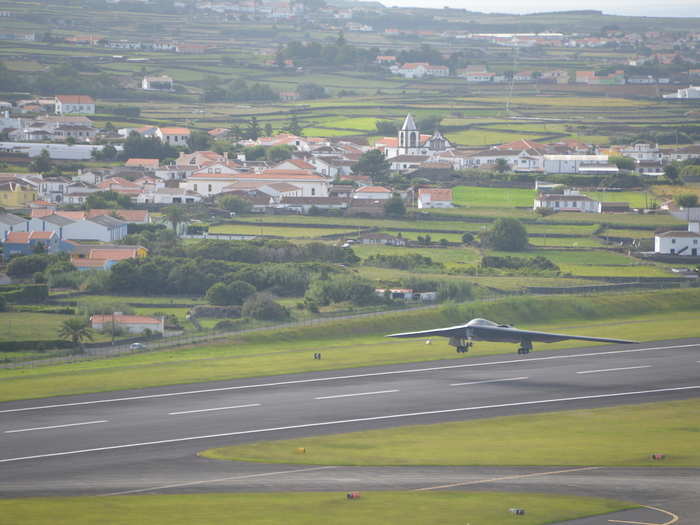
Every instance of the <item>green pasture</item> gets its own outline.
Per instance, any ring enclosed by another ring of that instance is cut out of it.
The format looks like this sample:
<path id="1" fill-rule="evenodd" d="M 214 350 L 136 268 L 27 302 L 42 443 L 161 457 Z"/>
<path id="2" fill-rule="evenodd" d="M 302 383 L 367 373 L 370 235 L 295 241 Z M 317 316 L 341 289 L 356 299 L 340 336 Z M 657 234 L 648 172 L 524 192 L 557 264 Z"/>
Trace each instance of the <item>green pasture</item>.
<path id="1" fill-rule="evenodd" d="M 696 445 L 697 434 L 700 430 L 700 399 L 685 401 L 678 401 L 483 419 L 454 423 L 423 425 L 281 441 L 270 441 L 212 449 L 199 453 L 204 457 L 230 460 L 293 464 L 405 466 L 409 465 L 570 466 L 596 465 L 621 467 L 644 466 L 700 467 L 700 450 Z M 653 461 L 650 455 L 661 451 L 668 456 L 665 461 Z M 306 449 L 305 455 L 295 453 L 300 446 Z"/>
<path id="2" fill-rule="evenodd" d="M 58 335 L 62 322 L 74 316 L 58 314 L 51 314 L 24 312 L 2 312 L 0 315 L 0 341 L 16 341 L 47 340 L 55 340 L 59 339 Z M 97 338 L 99 340 L 99 334 Z"/>
<path id="3" fill-rule="evenodd" d="M 150 525 L 209 525 L 213 523 L 263 525 L 282 523 L 290 525 L 304 525 L 321 521 L 331 521 L 338 525 L 354 525 L 358 523 L 369 525 L 401 524 L 412 525 L 463 525 L 467 519 L 471 525 L 510 525 L 514 518 L 509 509 L 513 507 L 527 508 L 527 513 L 516 521 L 523 525 L 542 525 L 633 508 L 638 505 L 609 499 L 525 493 L 453 492 L 439 491 L 405 492 L 362 492 L 360 500 L 348 500 L 345 493 L 333 492 L 223 493 L 122 496 L 101 497 L 21 498 L 0 500 L 0 511 L 7 523 L 31 523 L 35 525 L 119 525 L 145 522 L 146 517 Z"/>
<path id="4" fill-rule="evenodd" d="M 458 145 L 471 146 L 487 146 L 511 142 L 522 138 L 526 138 L 535 141 L 540 139 L 542 135 L 525 134 L 515 131 L 513 133 L 484 129 L 470 129 L 461 131 L 451 132 L 447 134 L 448 139 Z"/>
<path id="5" fill-rule="evenodd" d="M 602 265 L 583 265 L 562 263 L 558 265 L 563 273 L 581 277 L 626 277 L 630 278 L 653 277 L 674 277 L 674 275 L 659 266 L 651 265 L 626 265 L 622 266 Z"/>
<path id="6" fill-rule="evenodd" d="M 349 228 L 323 228 L 286 226 L 267 226 L 262 222 L 258 224 L 235 224 L 218 226 L 210 228 L 210 233 L 221 233 L 247 235 L 260 235 L 275 236 L 295 238 L 317 238 L 328 235 L 339 234 L 351 234 L 356 233 L 356 230 Z"/>
<path id="7" fill-rule="evenodd" d="M 532 207 L 535 194 L 534 190 L 529 189 L 507 188 L 491 188 L 471 186 L 458 186 L 453 189 L 453 200 L 455 204 L 470 207 Z"/>
<path id="8" fill-rule="evenodd" d="M 360 258 L 365 259 L 372 255 L 396 255 L 403 256 L 411 254 L 418 254 L 425 257 L 429 257 L 435 262 L 439 262 L 449 266 L 458 265 L 472 265 L 478 262 L 480 258 L 479 252 L 474 248 L 465 246 L 446 248 L 428 248 L 400 247 L 380 245 L 357 245 L 353 245 L 353 250 Z"/>
<path id="9" fill-rule="evenodd" d="M 529 236 L 528 240 L 530 245 L 537 247 L 555 247 L 578 248 L 584 248 L 588 247 L 593 248 L 603 247 L 604 243 L 596 238 L 586 237 L 537 237 Z"/>
<path id="10" fill-rule="evenodd" d="M 643 208 L 647 207 L 656 198 L 652 195 L 639 191 L 604 192 L 592 192 L 586 191 L 585 194 L 591 198 L 597 200 L 604 202 L 627 202 L 633 208 Z"/>
<path id="11" fill-rule="evenodd" d="M 0 369 L 0 401 L 35 398 L 239 378 L 455 358 L 454 350 L 441 340 L 428 347 L 420 340 L 395 340 L 382 338 L 388 333 L 453 325 L 475 317 L 485 317 L 500 322 L 514 323 L 524 328 L 646 341 L 668 338 L 696 337 L 700 335 L 696 315 L 700 302 L 700 291 L 691 289 L 629 294 L 622 293 L 576 296 L 513 297 L 499 300 L 467 303 L 315 323 L 259 332 L 244 333 L 219 342 L 68 364 L 18 369 Z M 488 355 L 514 352 L 514 345 L 502 343 L 478 343 L 472 355 Z M 592 346 L 589 341 L 570 341 L 536 346 L 536 350 Z M 313 352 L 323 352 L 323 360 L 312 359 Z"/>
<path id="12" fill-rule="evenodd" d="M 603 238 L 607 236 L 616 237 L 624 237 L 629 238 L 640 239 L 653 238 L 655 233 L 653 230 L 624 229 L 622 228 L 606 228 L 604 232 L 598 236 L 603 237 Z"/>

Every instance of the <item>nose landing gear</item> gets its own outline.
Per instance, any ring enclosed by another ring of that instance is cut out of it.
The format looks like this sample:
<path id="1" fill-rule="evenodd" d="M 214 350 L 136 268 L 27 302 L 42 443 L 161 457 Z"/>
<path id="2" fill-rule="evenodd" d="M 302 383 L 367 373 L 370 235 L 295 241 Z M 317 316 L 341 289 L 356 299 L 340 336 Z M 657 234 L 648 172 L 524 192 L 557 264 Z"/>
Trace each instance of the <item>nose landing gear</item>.
<path id="1" fill-rule="evenodd" d="M 457 353 L 464 353 L 468 352 L 471 347 L 473 346 L 473 342 L 469 339 L 461 338 L 451 338 L 449 344 L 456 348 Z"/>

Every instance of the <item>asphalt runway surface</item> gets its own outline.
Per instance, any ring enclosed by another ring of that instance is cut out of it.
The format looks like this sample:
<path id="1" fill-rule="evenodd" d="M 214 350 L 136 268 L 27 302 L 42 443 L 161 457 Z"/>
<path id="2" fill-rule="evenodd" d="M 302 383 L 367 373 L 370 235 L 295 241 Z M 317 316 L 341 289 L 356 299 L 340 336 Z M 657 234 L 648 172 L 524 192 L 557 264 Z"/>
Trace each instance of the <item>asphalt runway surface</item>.
<path id="1" fill-rule="evenodd" d="M 490 417 L 691 398 L 700 395 L 700 338 L 627 345 L 610 345 L 554 351 L 542 351 L 523 356 L 511 354 L 226 381 L 0 403 L 0 497 L 212 492 L 216 491 L 351 490 L 495 490 L 543 492 L 610 497 L 666 509 L 680 516 L 680 523 L 700 523 L 700 469 L 663 468 L 485 467 L 332 467 L 252 464 L 210 460 L 194 455 L 202 449 L 239 443 Z M 426 349 L 426 354 L 447 351 L 437 342 Z M 648 518 L 650 523 L 665 523 L 665 519 Z M 582 525 L 599 523 L 581 520 Z"/>

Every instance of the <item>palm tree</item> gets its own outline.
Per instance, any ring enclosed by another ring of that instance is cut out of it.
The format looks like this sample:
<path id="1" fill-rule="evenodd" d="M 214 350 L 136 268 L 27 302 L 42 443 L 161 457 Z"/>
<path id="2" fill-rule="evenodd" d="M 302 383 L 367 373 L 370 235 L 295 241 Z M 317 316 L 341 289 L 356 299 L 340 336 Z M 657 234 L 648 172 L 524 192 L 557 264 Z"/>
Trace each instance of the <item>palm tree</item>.
<path id="1" fill-rule="evenodd" d="M 58 334 L 60 338 L 70 340 L 77 346 L 82 349 L 82 344 L 85 339 L 92 341 L 93 339 L 93 332 L 89 325 L 87 320 L 78 317 L 65 320 L 60 327 Z"/>
<path id="2" fill-rule="evenodd" d="M 177 233 L 178 229 L 177 227 L 180 223 L 185 222 L 188 218 L 188 214 L 187 210 L 183 207 L 178 205 L 172 205 L 167 207 L 162 211 L 167 220 L 172 224 L 173 230 Z"/>

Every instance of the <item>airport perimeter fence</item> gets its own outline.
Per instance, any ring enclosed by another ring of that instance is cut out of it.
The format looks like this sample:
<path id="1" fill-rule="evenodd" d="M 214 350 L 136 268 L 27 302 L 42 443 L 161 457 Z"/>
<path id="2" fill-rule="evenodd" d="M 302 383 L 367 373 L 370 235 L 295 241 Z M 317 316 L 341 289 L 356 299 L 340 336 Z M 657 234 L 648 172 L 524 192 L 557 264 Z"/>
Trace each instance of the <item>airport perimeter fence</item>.
<path id="1" fill-rule="evenodd" d="M 143 348 L 131 348 L 131 339 L 127 344 L 120 341 L 115 344 L 109 344 L 98 346 L 85 347 L 82 352 L 60 350 L 50 357 L 23 361 L 16 361 L 1 363 L 0 368 L 12 369 L 37 367 L 50 365 L 74 363 L 131 354 L 136 354 L 196 344 L 212 342 L 249 333 L 277 330 L 287 328 L 316 326 L 340 320 L 372 317 L 401 312 L 437 308 L 441 304 L 431 304 L 408 308 L 385 310 L 355 314 L 334 315 L 284 323 L 274 325 L 229 331 L 214 331 L 203 334 L 179 335 L 157 339 L 143 341 Z"/>

